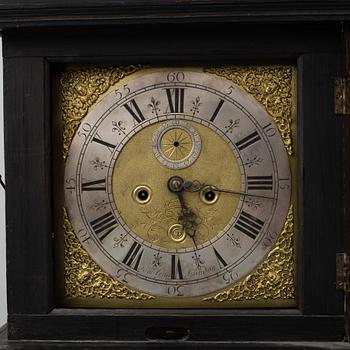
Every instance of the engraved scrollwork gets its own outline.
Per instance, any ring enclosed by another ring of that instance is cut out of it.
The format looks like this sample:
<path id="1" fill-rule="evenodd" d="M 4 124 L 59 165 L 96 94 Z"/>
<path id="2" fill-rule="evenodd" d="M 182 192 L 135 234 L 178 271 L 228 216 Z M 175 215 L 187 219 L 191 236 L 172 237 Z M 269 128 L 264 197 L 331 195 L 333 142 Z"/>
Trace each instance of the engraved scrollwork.
<path id="1" fill-rule="evenodd" d="M 91 259 L 82 247 L 75 234 L 72 226 L 69 220 L 66 209 L 63 207 L 64 242 L 64 248 L 65 252 L 64 257 L 65 293 L 65 297 L 78 298 L 76 297 L 91 298 L 116 298 L 130 300 L 147 300 L 154 299 L 153 296 L 130 289 L 118 281 L 113 279 L 106 273 L 101 270 Z"/>
<path id="2" fill-rule="evenodd" d="M 203 71 L 212 73 L 225 78 L 242 88 L 250 94 L 264 106 L 273 119 L 277 126 L 280 133 L 286 149 L 289 155 L 293 154 L 291 126 L 292 120 L 293 92 L 293 86 L 292 82 L 293 76 L 293 68 L 290 66 L 259 66 L 233 67 L 227 67 L 207 68 Z"/>
<path id="3" fill-rule="evenodd" d="M 74 134 L 79 126 L 81 121 L 86 115 L 89 109 L 98 99 L 101 95 L 107 91 L 110 87 L 118 82 L 125 77 L 141 69 L 141 65 L 129 65 L 115 68 L 96 68 L 75 70 L 71 70 L 63 72 L 60 78 L 61 98 L 61 112 L 63 123 L 63 159 L 67 157 L 70 144 Z"/>
<path id="4" fill-rule="evenodd" d="M 204 298 L 203 301 L 219 302 L 230 301 L 258 300 L 289 299 L 295 299 L 294 262 L 294 219 L 293 206 L 291 206 L 288 213 L 284 227 L 277 241 L 263 263 L 259 265 L 255 272 L 249 275 L 229 289 L 207 298 Z M 267 237 L 266 245 L 267 249 L 269 245 L 269 237 Z M 231 283 L 233 278 L 227 279 Z"/>
<path id="5" fill-rule="evenodd" d="M 169 227 L 173 227 L 175 222 L 176 224 L 181 216 L 181 207 L 177 199 L 166 201 L 163 207 L 150 207 L 147 209 L 141 211 L 141 216 L 140 217 L 142 229 L 147 233 L 147 238 L 150 242 L 155 243 L 165 239 L 161 233 L 163 232 L 167 232 Z M 200 209 L 199 207 L 193 206 L 193 210 L 197 215 L 199 219 L 198 223 L 198 240 L 201 242 L 205 242 L 214 230 L 212 221 L 214 216 L 217 212 L 217 209 L 209 209 L 211 208 Z"/>

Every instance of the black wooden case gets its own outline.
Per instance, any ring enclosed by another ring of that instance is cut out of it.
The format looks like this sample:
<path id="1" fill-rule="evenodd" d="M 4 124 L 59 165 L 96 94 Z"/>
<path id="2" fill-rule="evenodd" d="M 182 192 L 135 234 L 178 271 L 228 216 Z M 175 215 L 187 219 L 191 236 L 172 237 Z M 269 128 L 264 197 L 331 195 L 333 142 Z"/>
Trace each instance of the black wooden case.
<path id="1" fill-rule="evenodd" d="M 335 289 L 336 253 L 344 251 L 343 198 L 342 118 L 334 114 L 334 78 L 343 73 L 342 22 L 350 12 L 350 5 L 345 1 L 322 2 L 310 1 L 194 1 L 182 2 L 172 1 L 126 2 L 104 1 L 97 3 L 91 1 L 17 2 L 6 1 L 0 4 L 0 24 L 3 28 L 5 141 L 8 307 L 8 338 L 13 342 L 0 341 L 0 348 L 56 348 L 58 341 L 65 349 L 78 348 L 83 344 L 85 349 L 132 348 L 250 348 L 302 348 L 319 341 L 320 348 L 327 345 L 344 348 L 345 322 L 343 311 L 343 293 Z M 62 63 L 171 65 L 212 64 L 291 64 L 297 66 L 298 82 L 298 223 L 298 307 L 294 309 L 207 309 L 147 309 L 61 309 L 55 297 L 53 204 L 55 200 L 53 189 L 53 166 L 52 79 Z"/>

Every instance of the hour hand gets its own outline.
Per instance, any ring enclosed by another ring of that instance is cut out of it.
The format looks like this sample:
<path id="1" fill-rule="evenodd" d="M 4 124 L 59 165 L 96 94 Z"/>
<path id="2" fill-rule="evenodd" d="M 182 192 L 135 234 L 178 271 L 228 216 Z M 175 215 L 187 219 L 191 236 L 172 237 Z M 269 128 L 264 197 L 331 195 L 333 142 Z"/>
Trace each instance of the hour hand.
<path id="1" fill-rule="evenodd" d="M 186 235 L 187 235 L 191 238 L 193 242 L 195 247 L 198 248 L 195 241 L 195 237 L 197 226 L 197 217 L 195 213 L 186 205 L 183 196 L 184 185 L 185 181 L 182 178 L 177 176 L 172 176 L 168 181 L 168 189 L 172 192 L 176 194 L 181 206 L 181 212 L 178 219 L 180 225 L 181 224 Z"/>

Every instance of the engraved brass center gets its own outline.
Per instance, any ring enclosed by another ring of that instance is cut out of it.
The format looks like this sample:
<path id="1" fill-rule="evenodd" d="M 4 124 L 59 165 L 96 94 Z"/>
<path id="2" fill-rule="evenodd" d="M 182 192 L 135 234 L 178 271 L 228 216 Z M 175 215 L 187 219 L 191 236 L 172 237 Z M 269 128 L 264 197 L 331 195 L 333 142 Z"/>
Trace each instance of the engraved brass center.
<path id="1" fill-rule="evenodd" d="M 168 231 L 171 226 L 181 224 L 181 207 L 178 197 L 167 188 L 168 179 L 176 175 L 185 180 L 191 181 L 195 180 L 221 188 L 229 188 L 235 190 L 241 190 L 241 178 L 239 165 L 229 145 L 216 132 L 205 126 L 194 122 L 189 122 L 198 132 L 202 141 L 202 149 L 199 156 L 190 167 L 179 169 L 171 169 L 163 166 L 154 156 L 152 148 L 152 137 L 161 124 L 161 121 L 144 128 L 130 138 L 122 149 L 116 160 L 113 174 L 112 185 L 113 194 L 117 209 L 124 221 L 131 230 L 142 239 L 152 244 L 169 249 L 194 248 L 194 242 L 188 234 L 182 240 L 176 240 L 170 236 Z M 200 198 L 200 192 L 193 193 L 184 191 L 183 196 L 185 204 L 195 216 L 196 226 L 196 232 L 195 237 L 197 246 L 214 238 L 229 222 L 233 216 L 239 202 L 239 195 L 221 194 L 216 202 L 211 205 L 204 203 Z M 151 190 L 152 196 L 148 202 L 141 205 L 133 199 L 133 190 L 142 184 Z"/>

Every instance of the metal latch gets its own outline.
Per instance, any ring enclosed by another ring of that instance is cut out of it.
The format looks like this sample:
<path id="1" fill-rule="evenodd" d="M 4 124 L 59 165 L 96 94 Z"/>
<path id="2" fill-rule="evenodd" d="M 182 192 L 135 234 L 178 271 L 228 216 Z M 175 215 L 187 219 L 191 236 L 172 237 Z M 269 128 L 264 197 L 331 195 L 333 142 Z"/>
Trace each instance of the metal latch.
<path id="1" fill-rule="evenodd" d="M 335 114 L 342 115 L 350 115 L 350 77 L 339 77 L 335 79 L 334 98 L 334 106 Z"/>
<path id="2" fill-rule="evenodd" d="M 344 253 L 337 253 L 336 256 L 336 289 L 345 291 L 346 292 L 350 292 L 350 257 L 348 254 Z"/>

